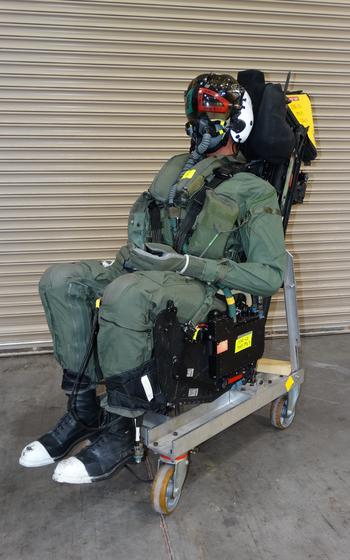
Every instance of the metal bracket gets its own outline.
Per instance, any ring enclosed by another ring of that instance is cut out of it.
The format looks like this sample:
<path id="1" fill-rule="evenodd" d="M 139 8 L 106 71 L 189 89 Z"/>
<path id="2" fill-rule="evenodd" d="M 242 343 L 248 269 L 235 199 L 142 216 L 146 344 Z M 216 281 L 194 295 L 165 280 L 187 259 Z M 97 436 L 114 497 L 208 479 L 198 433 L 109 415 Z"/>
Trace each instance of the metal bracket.
<path id="1" fill-rule="evenodd" d="M 174 497 L 177 497 L 181 492 L 183 485 L 185 481 L 188 469 L 189 462 L 188 458 L 183 460 L 182 460 L 175 463 L 174 478 L 173 477 L 174 483 L 173 491 Z"/>
<path id="2" fill-rule="evenodd" d="M 296 289 L 293 257 L 291 253 L 287 251 L 287 266 L 284 279 L 284 297 L 288 334 L 290 357 L 292 372 L 297 371 L 300 367 L 301 341 L 297 309 Z"/>
<path id="3" fill-rule="evenodd" d="M 172 497 L 175 498 L 181 493 L 183 485 L 185 481 L 189 465 L 189 454 L 187 453 L 180 458 L 172 459 L 169 457 L 160 456 L 158 462 L 158 471 L 162 463 L 173 465 L 174 467 Z"/>
<path id="4" fill-rule="evenodd" d="M 284 281 L 284 296 L 288 334 L 290 357 L 292 372 L 296 371 L 300 368 L 301 346 L 301 341 L 300 332 L 297 309 L 296 286 L 295 280 L 294 263 L 293 257 L 291 253 L 287 251 L 287 266 Z M 295 384 L 288 393 L 287 418 L 291 417 L 295 413 L 295 408 L 300 392 L 300 385 Z"/>

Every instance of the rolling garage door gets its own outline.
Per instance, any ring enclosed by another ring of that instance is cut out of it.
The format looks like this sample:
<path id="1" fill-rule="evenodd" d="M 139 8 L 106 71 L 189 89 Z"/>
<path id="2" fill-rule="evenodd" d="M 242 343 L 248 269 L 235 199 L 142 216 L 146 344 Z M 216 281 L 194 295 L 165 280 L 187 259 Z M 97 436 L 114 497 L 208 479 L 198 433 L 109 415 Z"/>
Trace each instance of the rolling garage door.
<path id="1" fill-rule="evenodd" d="M 349 60 L 350 40 L 350 5 L 349 1 L 297 0 L 279 1 L 179 0 L 165 4 L 163 0 L 99 1 L 61 1 L 1 0 L 0 77 L 0 281 L 2 294 L 0 312 L 0 346 L 2 350 L 43 348 L 51 343 L 37 293 L 38 279 L 45 268 L 52 263 L 90 258 L 109 258 L 125 240 L 128 209 L 136 195 L 146 188 L 164 160 L 173 154 L 187 149 L 188 143 L 184 133 L 183 91 L 190 78 L 207 69 L 236 72 L 246 68 L 261 68 L 272 81 L 284 81 L 287 71 L 293 70 L 292 82 L 294 89 L 303 88 L 312 95 L 320 153 L 320 157 L 310 170 L 310 182 L 305 204 L 294 211 L 287 238 L 288 246 L 295 252 L 302 332 L 309 333 L 347 330 L 350 325 L 350 191 L 348 187 L 350 132 Z M 285 325 L 281 294 L 276 296 L 269 324 L 269 331 L 284 332 Z"/>

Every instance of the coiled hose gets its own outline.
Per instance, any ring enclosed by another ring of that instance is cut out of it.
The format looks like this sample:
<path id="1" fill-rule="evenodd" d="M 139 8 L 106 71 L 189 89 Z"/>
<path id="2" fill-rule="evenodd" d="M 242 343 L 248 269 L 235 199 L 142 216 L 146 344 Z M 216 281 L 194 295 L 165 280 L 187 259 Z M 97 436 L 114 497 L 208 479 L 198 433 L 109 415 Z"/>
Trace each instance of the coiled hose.
<path id="1" fill-rule="evenodd" d="M 207 150 L 210 144 L 211 136 L 209 132 L 203 134 L 201 143 L 191 153 L 185 164 L 181 170 L 178 175 L 175 183 L 171 187 L 169 192 L 168 201 L 169 206 L 174 206 L 174 200 L 176 195 L 179 190 L 179 180 L 186 171 L 190 169 L 203 158 L 203 155 Z"/>

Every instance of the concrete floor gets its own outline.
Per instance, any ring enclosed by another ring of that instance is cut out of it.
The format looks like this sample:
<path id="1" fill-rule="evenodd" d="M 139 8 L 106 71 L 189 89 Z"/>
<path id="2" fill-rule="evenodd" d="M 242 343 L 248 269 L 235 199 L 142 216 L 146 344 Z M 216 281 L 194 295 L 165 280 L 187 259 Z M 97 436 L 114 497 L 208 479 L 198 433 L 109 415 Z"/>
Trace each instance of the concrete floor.
<path id="1" fill-rule="evenodd" d="M 0 558 L 7 560 L 97 560 L 140 560 L 146 558 L 162 560 L 349 560 L 350 556 L 350 368 L 350 334 L 303 339 L 304 358 L 307 374 L 295 421 L 288 430 L 280 432 L 270 426 L 267 407 L 204 444 L 193 460 L 181 501 L 175 513 L 164 520 L 152 511 L 149 504 L 150 485 L 139 482 L 125 469 L 109 481 L 83 486 L 58 485 L 51 480 L 52 466 L 35 469 L 24 469 L 16 463 L 22 447 L 50 427 L 61 414 L 65 400 L 59 389 L 59 371 L 51 355 L 0 359 L 1 381 L 1 415 L 2 419 L 0 477 L 1 500 L 0 535 Z M 269 357 L 286 357 L 286 340 L 269 342 Z M 146 475 L 141 465 L 138 472 Z"/>

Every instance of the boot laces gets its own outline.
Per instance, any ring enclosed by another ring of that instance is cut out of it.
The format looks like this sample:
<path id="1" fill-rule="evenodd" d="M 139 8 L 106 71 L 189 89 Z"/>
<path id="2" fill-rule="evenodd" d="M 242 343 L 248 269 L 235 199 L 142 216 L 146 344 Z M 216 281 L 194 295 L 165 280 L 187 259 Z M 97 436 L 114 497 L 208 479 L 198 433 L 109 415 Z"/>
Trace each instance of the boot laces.
<path id="1" fill-rule="evenodd" d="M 127 439 L 127 437 L 130 433 L 130 429 L 126 427 L 122 427 L 125 418 L 119 416 L 115 417 L 115 415 L 105 410 L 104 411 L 103 417 L 100 428 L 101 432 L 99 436 L 93 445 L 99 448 L 111 439 L 122 441 L 123 439 Z M 121 429 L 117 429 L 113 430 L 111 428 L 119 426 L 117 425 L 122 423 Z"/>
<path id="2" fill-rule="evenodd" d="M 53 431 L 61 432 L 62 431 L 66 428 L 67 424 L 70 424 L 72 419 L 72 417 L 69 412 L 66 412 L 60 419 L 57 423 Z"/>
<path id="3" fill-rule="evenodd" d="M 108 431 L 102 432 L 95 441 L 91 444 L 91 448 L 93 447 L 97 449 L 103 447 L 107 443 L 113 438 L 113 440 L 117 440 L 121 442 L 123 442 L 123 438 L 124 439 L 126 440 L 129 433 L 129 430 L 123 430 L 122 432 L 112 433 Z"/>

